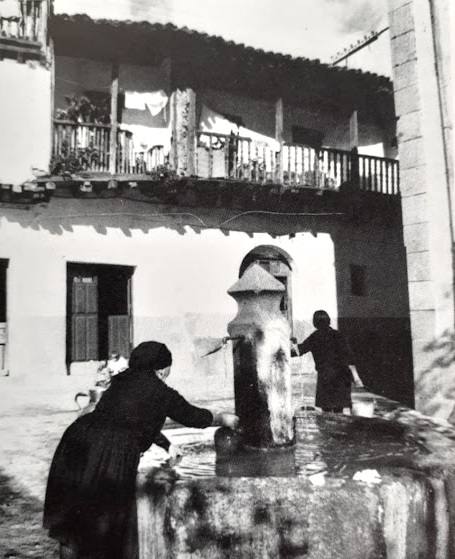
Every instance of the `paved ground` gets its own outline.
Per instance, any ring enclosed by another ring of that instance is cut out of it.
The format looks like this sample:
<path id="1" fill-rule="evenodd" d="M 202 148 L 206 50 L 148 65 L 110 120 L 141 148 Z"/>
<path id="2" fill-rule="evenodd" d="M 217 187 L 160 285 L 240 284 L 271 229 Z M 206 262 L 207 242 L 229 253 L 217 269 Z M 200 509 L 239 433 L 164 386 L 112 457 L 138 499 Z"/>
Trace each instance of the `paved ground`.
<path id="1" fill-rule="evenodd" d="M 8 377 L 0 377 L 0 559 L 13 558 L 56 559 L 58 555 L 56 546 L 41 527 L 41 517 L 47 474 L 52 456 L 59 439 L 64 430 L 77 416 L 77 407 L 74 402 L 74 393 L 87 387 L 83 379 L 67 377 L 57 378 L 43 386 L 38 380 L 35 386 L 30 380 L 26 382 Z M 233 400 L 194 402 L 200 405 L 215 409 L 233 409 Z M 296 388 L 297 392 L 303 386 L 298 382 Z M 301 402 L 301 397 L 297 394 L 295 402 Z"/>

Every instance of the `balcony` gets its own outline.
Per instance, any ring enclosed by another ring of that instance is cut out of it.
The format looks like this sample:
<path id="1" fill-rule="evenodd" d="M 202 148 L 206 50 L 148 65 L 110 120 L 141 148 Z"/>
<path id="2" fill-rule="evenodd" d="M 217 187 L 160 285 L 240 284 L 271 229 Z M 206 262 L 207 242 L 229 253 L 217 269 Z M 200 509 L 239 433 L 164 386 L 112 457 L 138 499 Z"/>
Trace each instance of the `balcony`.
<path id="1" fill-rule="evenodd" d="M 212 179 L 225 179 L 263 184 L 280 184 L 292 189 L 307 188 L 337 190 L 348 188 L 385 194 L 399 194 L 399 165 L 397 160 L 356 154 L 352 152 L 330 148 L 322 148 L 317 150 L 307 146 L 294 144 L 284 144 L 279 152 L 267 144 L 258 142 L 246 137 L 199 131 L 196 155 L 196 175 L 201 178 Z"/>
<path id="2" fill-rule="evenodd" d="M 82 173 L 112 174 L 125 176 L 132 175 L 148 175 L 158 171 L 165 163 L 164 151 L 162 146 L 154 146 L 146 152 L 135 152 L 133 148 L 132 133 L 126 130 L 116 129 L 116 141 L 112 143 L 112 128 L 110 124 L 88 123 L 78 123 L 68 120 L 54 120 L 53 135 L 53 146 L 51 167 L 53 174 L 63 174 L 76 175 Z"/>
<path id="3" fill-rule="evenodd" d="M 194 159 L 195 179 L 262 185 L 280 185 L 290 190 L 311 189 L 336 191 L 341 190 L 359 190 L 391 195 L 399 194 L 399 162 L 393 159 L 369 156 L 331 148 L 314 149 L 308 146 L 284 143 L 278 152 L 270 145 L 237 135 L 198 131 Z M 68 120 L 54 120 L 53 147 L 51 168 L 53 175 L 65 175 L 92 174 L 99 177 L 107 174 L 118 180 L 151 180 L 152 176 L 156 179 L 164 171 L 172 172 L 173 155 L 166 154 L 163 146 L 157 145 L 146 151 L 134 151 L 133 134 L 129 131 L 116 128 L 114 143 L 111 124 L 76 122 Z"/>
<path id="4" fill-rule="evenodd" d="M 0 53 L 4 56 L 24 58 L 36 58 L 41 56 L 43 47 L 47 42 L 47 28 L 48 6 L 47 0 L 4 0 L 0 4 Z"/>

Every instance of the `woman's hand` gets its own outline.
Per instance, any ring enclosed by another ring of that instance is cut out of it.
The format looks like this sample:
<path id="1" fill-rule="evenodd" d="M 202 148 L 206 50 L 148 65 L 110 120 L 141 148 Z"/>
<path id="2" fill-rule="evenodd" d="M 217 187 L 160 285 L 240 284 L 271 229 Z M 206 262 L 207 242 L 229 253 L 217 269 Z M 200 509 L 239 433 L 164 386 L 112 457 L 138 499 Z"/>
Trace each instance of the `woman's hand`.
<path id="1" fill-rule="evenodd" d="M 170 460 L 173 464 L 176 464 L 181 460 L 183 456 L 183 452 L 182 451 L 178 446 L 171 444 L 169 447 L 167 452 L 168 452 Z"/>
<path id="2" fill-rule="evenodd" d="M 226 427 L 235 431 L 238 427 L 239 421 L 239 417 L 232 413 L 224 412 L 214 414 L 214 425 Z"/>
<path id="3" fill-rule="evenodd" d="M 290 338 L 291 346 L 291 357 L 297 356 L 301 355 L 299 353 L 298 342 L 297 338 L 293 337 Z"/>

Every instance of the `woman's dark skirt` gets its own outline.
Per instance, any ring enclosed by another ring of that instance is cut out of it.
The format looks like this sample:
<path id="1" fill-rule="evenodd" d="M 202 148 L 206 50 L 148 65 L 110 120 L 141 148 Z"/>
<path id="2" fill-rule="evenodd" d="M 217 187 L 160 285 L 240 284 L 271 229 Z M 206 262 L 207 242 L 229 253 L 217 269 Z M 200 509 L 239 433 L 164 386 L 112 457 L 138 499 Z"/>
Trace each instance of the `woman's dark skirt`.
<path id="1" fill-rule="evenodd" d="M 350 407 L 352 406 L 351 393 L 352 376 L 349 367 L 341 367 L 327 366 L 318 369 L 315 406 L 325 409 L 336 409 Z"/>
<path id="2" fill-rule="evenodd" d="M 109 418 L 93 412 L 78 419 L 66 430 L 56 450 L 49 473 L 44 510 L 43 526 L 49 530 L 50 536 L 76 549 L 81 559 L 137 559 L 137 525 L 135 499 L 135 483 L 140 454 L 138 442 L 132 431 L 114 424 Z"/>

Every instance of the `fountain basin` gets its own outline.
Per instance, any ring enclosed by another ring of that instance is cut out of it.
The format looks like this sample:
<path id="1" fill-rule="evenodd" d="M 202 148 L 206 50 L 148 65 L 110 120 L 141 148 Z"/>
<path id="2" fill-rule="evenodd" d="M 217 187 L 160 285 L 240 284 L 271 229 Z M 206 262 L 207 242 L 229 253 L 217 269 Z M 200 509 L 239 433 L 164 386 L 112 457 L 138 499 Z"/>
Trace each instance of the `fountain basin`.
<path id="1" fill-rule="evenodd" d="M 168 482 L 158 475 L 158 464 L 144 462 L 138 478 L 138 505 L 140 558 L 251 558 L 368 559 L 455 558 L 455 431 L 385 399 L 376 397 L 376 417 L 370 418 L 326 414 L 305 410 L 296 413 L 296 445 L 291 454 L 288 449 L 282 454 L 281 467 L 259 469 L 248 465 L 250 461 L 233 453 L 230 466 L 215 456 L 213 442 L 205 440 L 203 436 L 185 445 L 186 456 Z M 278 455 L 266 451 L 261 454 L 264 464 Z"/>
<path id="2" fill-rule="evenodd" d="M 221 558 L 245 557 L 345 559 L 437 557 L 435 546 L 438 530 L 434 514 L 436 507 L 442 510 L 445 504 L 442 498 L 442 483 L 438 485 L 424 475 L 382 472 L 380 484 L 375 485 L 349 480 L 329 479 L 321 486 L 306 479 L 296 477 L 222 478 L 177 481 L 170 490 L 147 484 L 143 486 L 145 492 L 139 502 L 139 516 L 143 519 L 140 544 L 142 558 L 188 557 Z M 440 537 L 442 547 L 446 545 L 447 530 L 444 525 Z M 435 497 L 434 506 L 427 506 Z"/>

